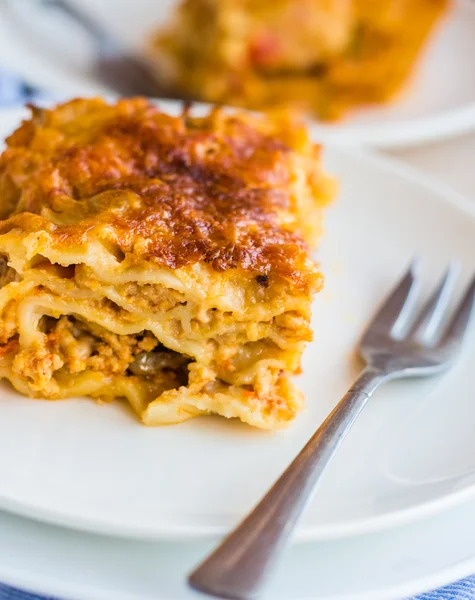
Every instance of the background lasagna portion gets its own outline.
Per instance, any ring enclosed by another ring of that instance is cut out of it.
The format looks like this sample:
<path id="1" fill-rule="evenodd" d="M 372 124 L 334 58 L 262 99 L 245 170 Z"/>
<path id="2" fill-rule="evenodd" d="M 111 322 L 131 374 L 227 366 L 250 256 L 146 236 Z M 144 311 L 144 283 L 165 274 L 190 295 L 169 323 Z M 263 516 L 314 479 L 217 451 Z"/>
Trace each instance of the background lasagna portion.
<path id="1" fill-rule="evenodd" d="M 157 73 L 173 91 L 192 98 L 256 108 L 290 104 L 312 112 L 324 119 L 338 119 L 351 106 L 386 101 L 398 91 L 410 75 L 425 40 L 440 16 L 450 4 L 449 0 L 263 0 L 257 2 L 250 0 L 181 0 L 174 19 L 165 30 L 158 33 L 153 40 L 151 56 L 158 64 Z"/>
<path id="2" fill-rule="evenodd" d="M 313 294 L 321 288 L 322 279 L 307 252 L 320 233 L 321 211 L 332 192 L 332 184 L 321 171 L 319 149 L 310 142 L 305 131 L 281 116 L 269 119 L 213 111 L 204 118 L 194 118 L 186 111 L 179 117 L 170 117 L 143 99 L 125 100 L 111 106 L 98 99 L 73 101 L 51 110 L 33 109 L 33 117 L 7 139 L 7 148 L 0 159 L 0 293 L 0 374 L 26 395 L 55 399 L 85 394 L 105 401 L 126 397 L 145 424 L 174 423 L 202 413 L 216 413 L 267 428 L 279 428 L 293 418 L 301 406 L 301 398 L 288 377 L 298 371 L 304 343 L 311 339 L 310 308 Z"/>

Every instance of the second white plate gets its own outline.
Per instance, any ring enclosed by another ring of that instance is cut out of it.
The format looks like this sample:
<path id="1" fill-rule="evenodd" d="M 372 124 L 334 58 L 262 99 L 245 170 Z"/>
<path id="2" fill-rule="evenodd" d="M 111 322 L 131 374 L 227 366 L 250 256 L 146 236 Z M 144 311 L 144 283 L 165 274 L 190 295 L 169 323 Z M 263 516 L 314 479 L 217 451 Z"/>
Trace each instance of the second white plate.
<path id="1" fill-rule="evenodd" d="M 475 571 L 475 501 L 421 523 L 406 526 L 394 531 L 359 537 L 355 539 L 293 545 L 287 551 L 262 596 L 262 600 L 399 600 L 443 585 L 471 574 Z M 210 551 L 213 545 L 208 542 L 147 542 L 115 539 L 70 531 L 34 522 L 0 512 L 0 581 L 38 593 L 63 599 L 80 600 L 196 600 L 199 596 L 186 585 L 186 576 Z"/>
<path id="2" fill-rule="evenodd" d="M 475 129 L 475 72 L 471 59 L 475 54 L 475 2 L 471 0 L 455 0 L 453 10 L 435 34 L 414 73 L 413 80 L 397 101 L 387 106 L 366 108 L 355 112 L 340 123 L 329 125 L 314 125 L 318 135 L 328 140 L 348 144 L 370 145 L 385 148 L 402 147 L 439 140 Z M 45 4 L 26 0 L 4 0 L 0 25 L 0 52 L 3 66 L 24 76 L 29 82 L 54 95 L 103 93 L 108 91 L 94 73 L 93 64 L 94 48 L 87 36 L 77 27 Z M 169 19 L 170 9 L 176 0 L 115 0 L 113 12 L 107 0 L 69 0 L 76 3 L 127 45 L 141 50 L 153 31 Z"/>

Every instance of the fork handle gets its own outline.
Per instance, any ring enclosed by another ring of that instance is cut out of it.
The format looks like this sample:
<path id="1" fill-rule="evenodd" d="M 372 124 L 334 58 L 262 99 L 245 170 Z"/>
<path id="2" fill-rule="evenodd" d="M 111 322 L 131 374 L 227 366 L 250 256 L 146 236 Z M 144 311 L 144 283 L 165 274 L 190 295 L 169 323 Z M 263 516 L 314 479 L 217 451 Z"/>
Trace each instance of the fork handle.
<path id="1" fill-rule="evenodd" d="M 248 600 L 256 596 L 289 537 L 329 463 L 350 428 L 372 394 L 387 377 L 382 371 L 367 367 L 362 373 L 351 388 L 321 425 L 299 454 L 254 509 L 223 541 L 218 547 L 189 577 L 189 583 L 193 588 L 213 596 L 238 600 Z"/>

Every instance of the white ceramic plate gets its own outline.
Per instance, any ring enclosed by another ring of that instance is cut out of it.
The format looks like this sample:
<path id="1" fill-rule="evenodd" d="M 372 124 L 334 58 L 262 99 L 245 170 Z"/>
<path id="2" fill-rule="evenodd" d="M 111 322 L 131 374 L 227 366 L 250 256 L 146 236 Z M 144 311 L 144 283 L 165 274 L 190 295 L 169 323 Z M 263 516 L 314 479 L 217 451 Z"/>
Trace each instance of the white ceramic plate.
<path id="1" fill-rule="evenodd" d="M 84 399 L 57 402 L 35 401 L 21 397 L 4 383 L 0 398 L 0 506 L 17 513 L 86 530 L 119 535 L 154 538 L 217 535 L 227 530 L 253 505 L 293 457 L 352 382 L 359 367 L 352 358 L 356 342 L 377 304 L 416 252 L 422 256 L 424 280 L 435 281 L 452 258 L 462 261 L 462 283 L 475 271 L 475 205 L 396 164 L 357 152 L 332 148 L 326 152 L 327 168 L 341 180 L 341 194 L 328 216 L 327 230 L 320 256 L 327 279 L 326 289 L 315 302 L 314 319 L 315 339 L 304 356 L 304 373 L 299 382 L 307 396 L 307 408 L 288 431 L 270 435 L 233 421 L 209 417 L 166 428 L 143 428 L 121 404 L 101 406 Z M 475 387 L 475 330 L 460 363 L 445 377 L 423 381 L 393 383 L 382 390 L 362 415 L 337 456 L 315 501 L 310 505 L 298 533 L 300 539 L 335 538 L 397 525 L 444 509 L 475 492 L 475 405 L 472 398 Z M 0 112 L 2 135 L 16 126 L 20 114 Z"/>
<path id="2" fill-rule="evenodd" d="M 361 110 L 340 124 L 318 127 L 319 135 L 331 140 L 352 144 L 364 144 L 387 148 L 408 146 L 452 136 L 475 129 L 475 72 L 471 59 L 475 54 L 475 0 L 456 0 L 456 7 L 430 43 L 410 86 L 398 102 L 386 107 Z M 94 94 L 108 91 L 95 77 L 91 66 L 94 51 L 87 37 L 75 26 L 52 10 L 45 9 L 44 4 L 28 0 L 3 0 L 2 17 L 0 21 L 0 53 L 2 65 L 18 72 L 36 85 L 55 94 Z M 144 46 L 152 31 L 167 19 L 173 0 L 114 0 L 114 11 L 109 0 L 69 0 L 77 3 L 128 45 L 139 50 Z"/>
<path id="3" fill-rule="evenodd" d="M 286 553 L 261 600 L 398 600 L 436 588 L 471 574 L 475 571 L 475 503 L 471 502 L 437 517 L 393 531 L 347 540 L 294 545 Z M 73 532 L 0 513 L 0 581 L 38 593 L 71 600 L 195 600 L 200 596 L 186 588 L 186 575 L 210 551 L 212 544 L 199 541 L 183 543 L 175 542 L 159 543 L 127 541 Z"/>

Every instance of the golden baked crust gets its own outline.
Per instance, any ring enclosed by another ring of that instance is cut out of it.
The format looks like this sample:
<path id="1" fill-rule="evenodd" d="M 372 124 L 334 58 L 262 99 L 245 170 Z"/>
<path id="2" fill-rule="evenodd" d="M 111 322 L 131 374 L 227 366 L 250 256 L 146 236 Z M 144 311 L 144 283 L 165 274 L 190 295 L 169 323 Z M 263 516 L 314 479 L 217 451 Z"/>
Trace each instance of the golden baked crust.
<path id="1" fill-rule="evenodd" d="M 227 116 L 217 109 L 204 118 L 194 118 L 187 114 L 177 117 L 167 115 L 145 100 L 137 98 L 110 106 L 101 100 L 75 100 L 53 111 L 35 109 L 33 118 L 7 139 L 8 147 L 0 160 L 4 217 L 12 217 L 0 226 L 1 233 L 19 225 L 27 230 L 47 229 L 58 244 L 87 243 L 89 238 L 99 235 L 117 246 L 120 251 L 174 269 L 201 261 L 209 263 L 218 271 L 239 267 L 263 274 L 287 277 L 294 284 L 304 284 L 315 270 L 308 260 L 306 243 L 295 230 L 303 226 L 293 185 L 296 152 L 302 152 L 309 166 L 307 177 L 308 193 L 324 197 L 328 180 L 321 177 L 319 147 L 311 144 L 301 128 L 294 129 L 288 120 L 269 122 L 245 116 Z M 310 213 L 303 216 L 316 231 L 319 226 Z M 44 218 L 31 218 L 30 212 Z"/>
<path id="2" fill-rule="evenodd" d="M 338 119 L 354 106 L 387 101 L 397 93 L 410 76 L 425 40 L 451 2 L 446 0 L 261 0 L 182 0 L 171 23 L 154 37 L 150 55 L 158 64 L 157 72 L 164 85 L 186 97 L 262 109 L 280 104 L 289 105 L 312 112 L 324 119 Z"/>
<path id="3" fill-rule="evenodd" d="M 322 278 L 308 254 L 320 231 L 322 209 L 332 194 L 332 182 L 322 173 L 319 147 L 311 143 L 305 130 L 282 116 L 271 119 L 215 110 L 203 117 L 193 117 L 187 109 L 178 118 L 166 114 L 144 99 L 123 100 L 111 105 L 100 99 L 78 99 L 49 110 L 32 108 L 33 116 L 8 138 L 0 160 L 0 255 L 4 257 L 0 271 L 0 376 L 7 377 L 20 392 L 53 399 L 82 394 L 109 400 L 125 396 L 146 424 L 176 422 L 207 411 L 237 417 L 258 426 L 277 428 L 294 417 L 301 403 L 287 376 L 297 371 L 305 341 L 312 337 L 309 326 L 311 297 L 322 287 Z"/>

